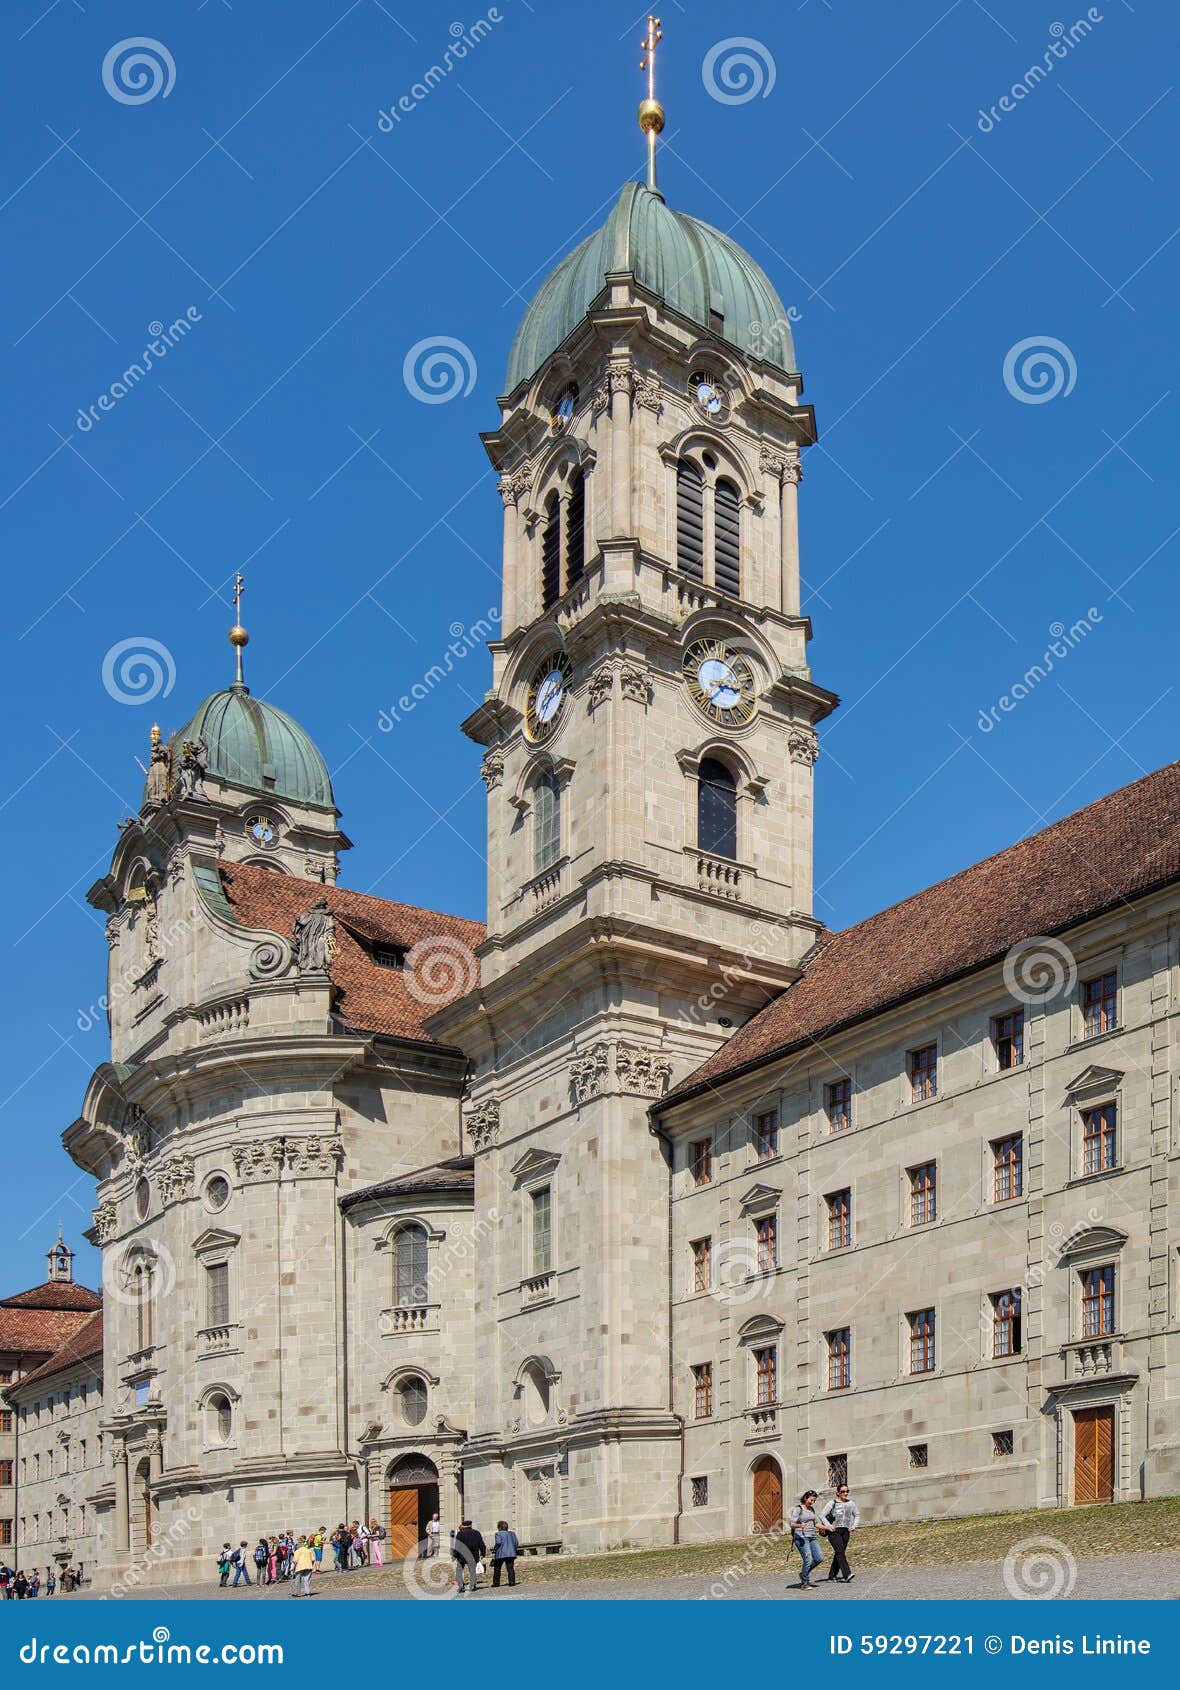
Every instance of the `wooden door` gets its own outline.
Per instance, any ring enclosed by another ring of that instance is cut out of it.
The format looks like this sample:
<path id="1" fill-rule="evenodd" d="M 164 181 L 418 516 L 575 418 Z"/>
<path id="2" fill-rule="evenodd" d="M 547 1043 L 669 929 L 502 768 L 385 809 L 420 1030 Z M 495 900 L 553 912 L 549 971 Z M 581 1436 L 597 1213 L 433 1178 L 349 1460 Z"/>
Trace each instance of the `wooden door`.
<path id="1" fill-rule="evenodd" d="M 390 1559 L 403 1559 L 415 1556 L 418 1552 L 419 1537 L 418 1528 L 418 1492 L 415 1486 L 390 1489 L 390 1533 L 388 1549 Z"/>
<path id="2" fill-rule="evenodd" d="M 783 1512 L 782 1477 L 777 1464 L 767 1458 L 755 1468 L 753 1476 L 753 1528 L 756 1533 L 781 1530 Z"/>
<path id="3" fill-rule="evenodd" d="M 1112 1406 L 1074 1410 L 1074 1500 L 1076 1504 L 1111 1502 L 1113 1498 L 1114 1411 Z"/>

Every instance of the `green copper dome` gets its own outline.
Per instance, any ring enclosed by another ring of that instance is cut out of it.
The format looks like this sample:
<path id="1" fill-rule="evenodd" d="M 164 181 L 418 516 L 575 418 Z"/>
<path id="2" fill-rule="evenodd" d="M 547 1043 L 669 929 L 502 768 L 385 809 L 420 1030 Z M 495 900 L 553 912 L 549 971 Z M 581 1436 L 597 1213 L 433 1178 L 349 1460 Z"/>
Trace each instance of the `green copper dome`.
<path id="1" fill-rule="evenodd" d="M 726 235 L 699 220 L 668 209 L 661 196 L 640 183 L 627 183 L 605 224 L 560 262 L 535 294 L 517 330 L 509 358 L 506 386 L 509 393 L 529 377 L 578 325 L 601 290 L 607 273 L 630 272 L 639 284 L 657 295 L 672 309 L 703 328 L 715 328 L 725 340 L 749 354 L 793 374 L 795 358 L 788 317 L 779 296 L 761 267 Z M 721 313 L 721 324 L 710 318 L 712 312 Z"/>
<path id="2" fill-rule="evenodd" d="M 229 784 L 319 807 L 335 808 L 329 773 L 321 754 L 304 730 L 281 709 L 253 697 L 241 683 L 208 696 L 173 742 L 177 760 L 183 741 L 205 740 L 207 773 Z"/>

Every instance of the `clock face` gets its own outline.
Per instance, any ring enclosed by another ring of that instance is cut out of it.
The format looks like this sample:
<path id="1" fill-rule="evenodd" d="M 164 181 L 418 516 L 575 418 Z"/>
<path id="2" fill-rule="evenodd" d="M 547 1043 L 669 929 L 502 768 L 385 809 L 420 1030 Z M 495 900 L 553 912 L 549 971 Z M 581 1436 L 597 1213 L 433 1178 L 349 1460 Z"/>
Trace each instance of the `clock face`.
<path id="1" fill-rule="evenodd" d="M 722 420 L 728 409 L 728 402 L 724 389 L 714 376 L 706 371 L 696 371 L 690 376 L 689 387 L 694 403 L 707 416 L 714 420 Z"/>
<path id="2" fill-rule="evenodd" d="M 741 725 L 751 720 L 757 707 L 753 671 L 744 657 L 732 651 L 720 640 L 698 640 L 685 653 L 683 669 L 690 695 L 699 709 L 713 722 L 729 726 Z"/>
<path id="3" fill-rule="evenodd" d="M 557 653 L 546 659 L 535 672 L 526 700 L 526 733 L 536 743 L 551 736 L 556 730 L 567 695 L 570 675 L 570 663 L 564 653 Z"/>
<path id="4" fill-rule="evenodd" d="M 571 383 L 557 399 L 552 409 L 551 416 L 552 424 L 555 430 L 559 430 L 565 427 L 572 417 L 576 406 L 578 395 L 578 389 L 576 383 Z"/>
<path id="5" fill-rule="evenodd" d="M 278 824 L 271 816 L 264 812 L 254 812 L 247 819 L 247 830 L 254 843 L 265 846 L 273 845 L 278 839 Z"/>

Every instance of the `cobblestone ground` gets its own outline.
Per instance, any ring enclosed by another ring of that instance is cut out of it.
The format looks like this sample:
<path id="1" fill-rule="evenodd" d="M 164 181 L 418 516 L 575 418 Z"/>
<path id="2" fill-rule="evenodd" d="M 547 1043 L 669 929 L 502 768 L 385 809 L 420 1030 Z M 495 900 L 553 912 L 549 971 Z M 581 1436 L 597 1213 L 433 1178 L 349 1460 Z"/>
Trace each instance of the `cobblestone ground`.
<path id="1" fill-rule="evenodd" d="M 812 1595 L 800 1590 L 795 1565 L 784 1571 L 781 1560 L 777 1567 L 725 1574 L 672 1576 L 656 1578 L 548 1579 L 530 1584 L 526 1561 L 515 1589 L 492 1590 L 489 1579 L 482 1579 L 473 1599 L 479 1602 L 551 1600 L 780 1600 L 812 1605 L 845 1605 L 863 1600 L 1012 1600 L 1001 1563 L 978 1562 L 943 1568 L 877 1568 L 859 1573 L 851 1587 L 821 1582 Z M 1180 1600 L 1180 1552 L 1080 1559 L 1072 1567 L 1062 1564 L 1042 1587 L 1046 1596 L 1055 1587 L 1059 1599 Z M 410 1563 L 408 1577 L 385 1573 L 322 1574 L 313 1580 L 313 1600 L 456 1600 L 447 1587 L 424 1594 L 419 1576 L 420 1564 Z M 251 1605 L 292 1600 L 289 1585 L 221 1590 L 214 1585 L 142 1586 L 136 1593 L 139 1598 L 166 1600 L 206 1599 Z M 435 1563 L 432 1572 L 445 1575 L 445 1563 Z M 65 1600 L 86 1600 L 82 1594 Z"/>

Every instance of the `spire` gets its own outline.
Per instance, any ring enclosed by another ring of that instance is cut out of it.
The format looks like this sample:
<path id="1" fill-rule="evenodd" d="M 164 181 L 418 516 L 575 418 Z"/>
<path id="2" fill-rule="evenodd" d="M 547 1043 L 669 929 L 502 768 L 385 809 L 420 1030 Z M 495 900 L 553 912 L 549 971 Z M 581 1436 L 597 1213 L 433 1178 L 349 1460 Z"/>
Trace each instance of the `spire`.
<path id="1" fill-rule="evenodd" d="M 647 169 L 647 187 L 653 193 L 658 194 L 656 163 L 656 138 L 665 125 L 666 114 L 663 105 L 655 98 L 655 54 L 662 35 L 659 18 L 649 14 L 647 31 L 641 44 L 644 54 L 639 67 L 647 73 L 647 94 L 638 107 L 638 122 L 647 139 L 648 158 Z"/>
<path id="2" fill-rule="evenodd" d="M 229 632 L 229 639 L 236 651 L 236 675 L 235 686 L 245 691 L 243 668 L 243 649 L 248 644 L 249 636 L 246 630 L 241 624 L 240 610 L 241 598 L 244 591 L 244 580 L 240 571 L 236 574 L 233 592 L 235 615 L 235 623 Z"/>

